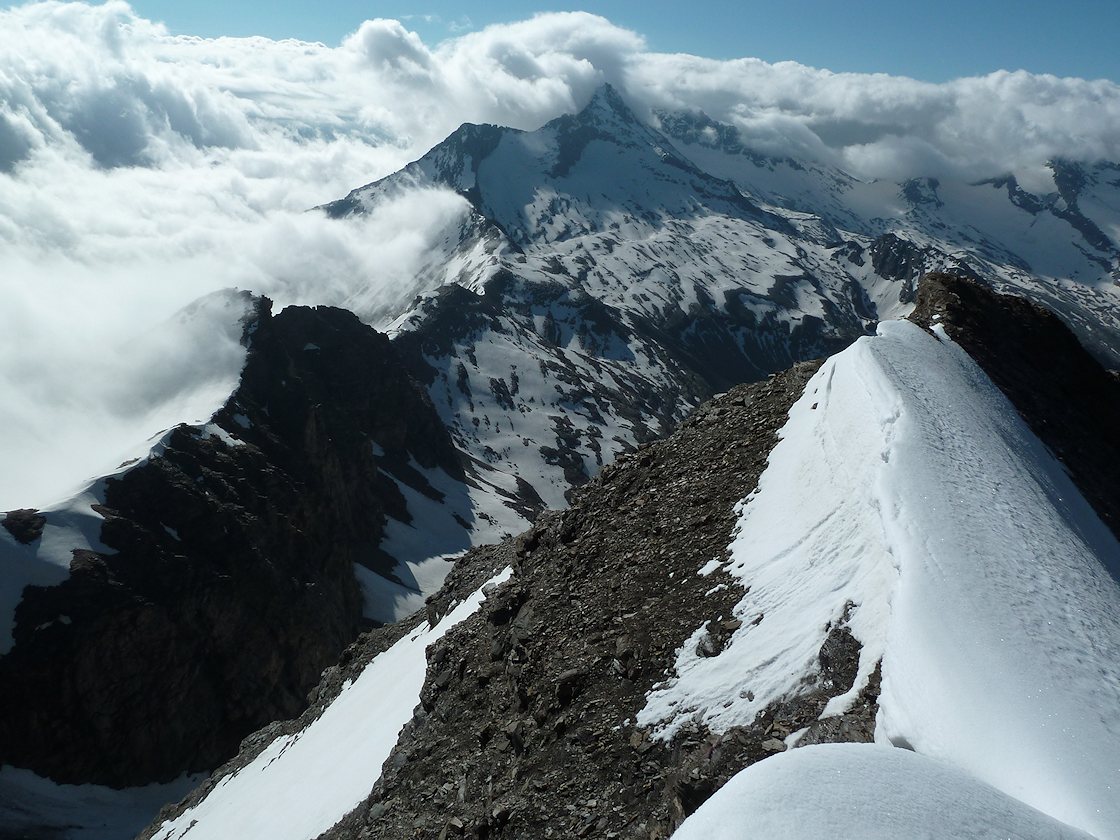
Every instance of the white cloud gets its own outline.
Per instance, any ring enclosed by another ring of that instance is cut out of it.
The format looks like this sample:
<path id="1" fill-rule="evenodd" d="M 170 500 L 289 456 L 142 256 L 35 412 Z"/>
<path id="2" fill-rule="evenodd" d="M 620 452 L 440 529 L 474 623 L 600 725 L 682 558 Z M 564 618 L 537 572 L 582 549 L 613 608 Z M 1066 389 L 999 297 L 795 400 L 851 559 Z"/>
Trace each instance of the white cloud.
<path id="1" fill-rule="evenodd" d="M 985 76 L 935 84 L 879 74 L 833 73 L 788 62 L 769 64 L 754 59 L 720 62 L 680 55 L 645 56 L 630 68 L 631 89 L 661 107 L 701 107 L 713 117 L 741 126 L 746 142 L 773 152 L 775 137 L 785 136 L 793 150 L 814 151 L 825 162 L 835 162 L 863 176 L 892 178 L 954 174 L 971 177 L 1035 168 L 1053 156 L 1087 159 L 1120 158 L 1120 85 L 1102 80 L 1093 81 L 1001 71 Z"/>
<path id="2" fill-rule="evenodd" d="M 1034 171 L 1048 156 L 1120 158 L 1120 87 L 1109 82 L 1002 73 L 936 85 L 882 75 L 836 74 L 795 64 L 649 53 L 641 36 L 588 13 L 554 13 L 461 35 L 432 47 L 398 21 L 370 20 L 336 46 L 259 38 L 176 37 L 116 0 L 98 5 L 41 1 L 0 12 L 0 388 L 0 460 L 5 466 L 0 506 L 41 502 L 48 493 L 23 464 L 43 460 L 32 440 L 69 441 L 70 451 L 82 452 L 81 415 L 91 428 L 154 432 L 150 407 L 180 405 L 203 385 L 179 374 L 170 359 L 211 352 L 193 331 L 170 331 L 180 342 L 151 356 L 115 351 L 199 295 L 233 285 L 274 294 L 279 300 L 347 304 L 372 312 L 378 295 L 403 304 L 412 292 L 408 277 L 463 214 L 463 202 L 449 195 L 406 196 L 361 222 L 331 223 L 305 211 L 414 160 L 464 121 L 498 123 L 529 129 L 580 105 L 603 80 L 621 88 L 640 112 L 654 107 L 699 108 L 742 129 L 745 141 L 764 151 L 810 156 L 879 177 Z M 236 368 L 236 351 L 203 360 Z"/>
<path id="3" fill-rule="evenodd" d="M 433 57 L 416 33 L 409 31 L 397 20 L 374 19 L 364 22 L 355 33 L 346 40 L 345 47 L 358 53 L 373 71 L 405 85 L 431 83 L 435 65 Z"/>

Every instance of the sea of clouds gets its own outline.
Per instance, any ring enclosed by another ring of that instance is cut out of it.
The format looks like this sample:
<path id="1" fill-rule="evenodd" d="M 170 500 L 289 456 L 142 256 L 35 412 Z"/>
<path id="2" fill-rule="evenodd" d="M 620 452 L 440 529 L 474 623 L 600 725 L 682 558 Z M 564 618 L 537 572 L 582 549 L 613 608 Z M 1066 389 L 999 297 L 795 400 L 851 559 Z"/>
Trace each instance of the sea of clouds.
<path id="1" fill-rule="evenodd" d="M 464 219 L 467 204 L 455 194 L 431 191 L 403 196 L 366 218 L 337 222 L 307 211 L 414 160 L 463 122 L 489 122 L 530 129 L 582 105 L 604 80 L 618 87 L 638 110 L 696 108 L 741 128 L 745 142 L 760 150 L 813 158 L 868 178 L 899 179 L 916 175 L 982 177 L 1014 170 L 1029 179 L 1050 157 L 1120 159 L 1120 85 L 1008 71 L 936 85 L 892 76 L 833 73 L 789 62 L 727 61 L 648 52 L 640 35 L 589 13 L 547 14 L 428 45 L 396 20 L 369 20 L 337 45 L 259 38 L 201 38 L 172 35 L 119 1 L 100 4 L 39 2 L 0 12 L 0 330 L 0 508 L 47 504 L 83 477 L 105 470 L 147 437 L 180 420 L 202 420 L 235 384 L 242 359 L 236 309 L 226 297 L 183 314 L 182 308 L 202 296 L 230 286 L 270 294 L 279 302 L 345 304 L 358 293 L 405 283 L 438 240 Z"/>

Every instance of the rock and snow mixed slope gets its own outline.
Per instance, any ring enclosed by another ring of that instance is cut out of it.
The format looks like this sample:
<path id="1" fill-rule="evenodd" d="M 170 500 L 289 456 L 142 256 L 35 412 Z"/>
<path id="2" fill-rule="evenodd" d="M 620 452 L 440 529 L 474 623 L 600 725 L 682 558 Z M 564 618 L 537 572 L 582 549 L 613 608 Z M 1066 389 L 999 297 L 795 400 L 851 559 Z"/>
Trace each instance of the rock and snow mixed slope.
<path id="1" fill-rule="evenodd" d="M 603 814 L 581 805 L 586 800 L 629 804 L 621 812 L 610 811 L 611 829 L 620 828 L 641 807 L 648 825 L 668 825 L 680 792 L 669 783 L 675 764 L 669 750 L 635 735 L 632 718 L 696 624 L 726 613 L 739 596 L 727 574 L 704 577 L 696 573 L 723 551 L 734 523 L 733 504 L 753 487 L 783 417 L 814 368 L 807 366 L 757 385 L 736 389 L 688 421 L 668 444 L 652 444 L 607 469 L 580 492 L 569 514 L 548 514 L 522 538 L 475 550 L 457 563 L 448 586 L 430 606 L 433 621 L 498 571 L 512 565 L 513 576 L 486 600 L 479 612 L 427 649 L 425 682 L 416 716 L 408 723 L 376 783 L 366 793 L 331 836 L 354 836 L 365 830 L 382 837 L 436 836 L 455 818 L 472 831 L 484 825 L 503 836 L 564 836 L 594 825 Z M 345 657 L 343 681 L 360 679 L 364 669 L 377 668 L 382 645 L 363 643 Z M 196 832 L 221 833 L 223 822 L 200 819 Z M 768 737 L 761 729 L 750 738 L 751 755 L 766 754 L 758 745 Z M 846 665 L 836 665 L 836 682 L 850 682 Z M 329 698 L 341 677 L 331 674 L 325 692 Z M 823 691 L 808 706 L 823 707 Z M 244 758 L 251 761 L 260 747 L 254 746 Z M 241 758 L 216 783 L 242 764 Z"/>
<path id="2" fill-rule="evenodd" d="M 759 154 L 746 147 L 737 130 L 695 113 L 658 113 L 656 123 L 690 161 L 714 174 L 732 181 L 759 203 L 814 217 L 849 240 L 852 255 L 867 262 L 883 277 L 909 281 L 942 265 L 973 276 L 982 276 L 996 288 L 1026 296 L 1059 313 L 1098 356 L 1113 368 L 1120 364 L 1116 284 L 1120 279 L 1120 165 L 1111 162 L 1081 163 L 1057 159 L 1050 163 L 1048 176 L 1026 190 L 1012 174 L 1000 172 L 975 184 L 927 177 L 900 183 L 860 181 L 843 172 L 818 164 Z"/>
<path id="3" fill-rule="evenodd" d="M 947 268 L 1026 295 L 1058 312 L 1101 359 L 1120 365 L 1120 171 L 1110 164 L 1086 165 L 1055 161 L 1048 192 L 1029 193 L 1009 175 L 976 184 L 920 179 L 903 183 L 865 183 L 822 165 L 760 155 L 746 148 L 735 130 L 696 114 L 636 115 L 613 89 L 605 85 L 582 110 L 529 132 L 488 125 L 465 125 L 417 162 L 324 208 L 334 216 L 368 212 L 393 195 L 412 189 L 455 189 L 472 207 L 460 243 L 445 242 L 447 272 L 417 277 L 418 303 L 395 320 L 392 330 L 475 469 L 478 494 L 502 488 L 492 507 L 503 528 L 515 531 L 540 504 L 563 506 L 566 494 L 619 453 L 672 427 L 697 402 L 737 382 L 753 380 L 801 360 L 833 353 L 884 320 L 905 315 L 913 305 L 915 282 L 926 272 Z"/>
<path id="4" fill-rule="evenodd" d="M 744 837 L 781 819 L 781 836 L 816 837 L 837 819 L 854 834 L 877 836 L 920 828 L 933 836 L 1120 837 L 1115 789 L 1120 740 L 1120 587 L 1120 546 L 1060 465 L 977 364 L 948 336 L 960 323 L 925 330 L 905 322 L 885 324 L 814 371 L 812 365 L 733 392 L 705 406 L 672 437 L 627 457 L 579 491 L 569 512 L 547 516 L 520 539 L 469 553 L 456 568 L 463 580 L 432 603 L 432 623 L 481 580 L 510 565 L 513 575 L 469 618 L 428 647 L 420 703 L 363 801 L 339 819 L 327 837 L 427 835 L 665 837 L 694 812 L 679 836 Z M 199 836 L 221 835 L 235 811 L 222 793 L 238 784 L 239 774 L 226 774 L 190 806 Z M 388 660 L 375 648 L 344 665 L 354 686 Z M 283 785 L 282 773 L 263 766 L 245 776 L 245 785 Z M 941 280 L 940 295 L 975 290 L 1000 305 L 989 291 Z M 1027 334 L 1062 328 L 1036 312 Z M 191 825 L 181 810 L 154 831 Z M 300 734 L 311 754 L 318 750 L 314 724 Z M 811 745 L 875 739 L 878 746 Z M 706 799 L 746 766 L 725 794 Z"/>

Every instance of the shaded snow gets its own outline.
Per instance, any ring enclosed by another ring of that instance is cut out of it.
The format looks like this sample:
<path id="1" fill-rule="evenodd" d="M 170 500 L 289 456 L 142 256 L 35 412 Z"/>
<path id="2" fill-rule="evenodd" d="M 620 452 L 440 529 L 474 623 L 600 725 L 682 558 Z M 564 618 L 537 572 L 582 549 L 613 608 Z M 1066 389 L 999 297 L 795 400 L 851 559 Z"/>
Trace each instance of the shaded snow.
<path id="1" fill-rule="evenodd" d="M 835 840 L 840 837 L 864 840 L 898 840 L 902 838 L 945 840 L 1091 840 L 1090 835 L 1071 828 L 946 764 L 905 750 L 872 745 L 832 744 L 807 747 L 771 757 L 740 772 L 690 817 L 673 835 L 674 840 Z"/>
<path id="2" fill-rule="evenodd" d="M 155 817 L 163 805 L 184 795 L 202 779 L 198 777 L 185 777 L 172 783 L 120 790 L 96 785 L 62 785 L 40 777 L 29 771 L 7 766 L 0 768 L 0 838 L 50 838 L 54 840 L 119 840 L 136 835 Z"/>
<path id="3" fill-rule="evenodd" d="M 426 648 L 461 621 L 472 615 L 484 601 L 483 585 L 431 629 L 424 623 L 370 662 L 355 681 L 347 685 L 319 718 L 299 733 L 278 738 L 247 766 L 221 780 L 204 800 L 175 819 L 162 824 L 153 837 L 157 840 L 225 840 L 229 838 L 273 840 L 311 840 L 332 826 L 364 798 L 380 776 L 382 766 L 396 742 L 401 728 L 411 719 L 422 688 L 427 667 Z M 487 583 L 503 583 L 513 572 L 508 568 Z"/>
<path id="4" fill-rule="evenodd" d="M 406 502 L 411 523 L 388 517 L 380 549 L 397 561 L 392 571 L 394 581 L 355 563 L 355 575 L 363 594 L 363 612 L 366 617 L 381 623 L 399 621 L 422 608 L 426 598 L 441 587 L 456 558 L 473 546 L 498 542 L 510 529 L 505 528 L 510 512 L 494 494 L 457 480 L 441 468 L 426 468 L 410 458 L 410 468 L 425 480 L 436 498 L 421 492 L 384 469 L 383 474 L 395 482 Z M 382 457 L 385 452 L 373 442 L 375 456 Z"/>
<path id="5" fill-rule="evenodd" d="M 816 655 L 829 629 L 851 601 L 850 629 L 863 645 L 857 684 L 824 713 L 841 714 L 882 656 L 884 677 L 876 737 L 944 760 L 1027 804 L 1100 837 L 1120 837 L 1120 591 L 1107 569 L 1120 573 L 1120 548 L 1061 468 L 977 365 L 958 347 L 904 322 L 889 323 L 824 364 L 795 404 L 755 495 L 744 502 L 728 569 L 752 589 L 735 610 L 744 623 L 720 657 L 698 658 L 694 638 L 678 653 L 677 678 L 653 692 L 638 720 L 670 734 L 693 717 L 718 730 L 750 722 L 758 711 L 816 673 Z"/>
<path id="6" fill-rule="evenodd" d="M 67 579 L 74 550 L 84 549 L 106 554 L 116 553 L 100 542 L 100 530 L 104 518 L 91 507 L 103 501 L 99 494 L 100 484 L 95 484 L 85 492 L 43 514 L 47 521 L 40 538 L 27 545 L 18 543 L 6 528 L 0 527 L 0 560 L 4 570 L 0 577 L 0 656 L 12 649 L 15 612 L 26 586 L 55 586 Z"/>
<path id="7" fill-rule="evenodd" d="M 400 621 L 424 607 L 426 597 L 439 589 L 459 555 L 430 557 L 419 563 L 399 563 L 394 569 L 394 574 L 406 576 L 408 584 L 393 580 L 370 570 L 359 564 L 352 565 L 363 598 L 363 615 L 367 618 L 382 624 Z"/>

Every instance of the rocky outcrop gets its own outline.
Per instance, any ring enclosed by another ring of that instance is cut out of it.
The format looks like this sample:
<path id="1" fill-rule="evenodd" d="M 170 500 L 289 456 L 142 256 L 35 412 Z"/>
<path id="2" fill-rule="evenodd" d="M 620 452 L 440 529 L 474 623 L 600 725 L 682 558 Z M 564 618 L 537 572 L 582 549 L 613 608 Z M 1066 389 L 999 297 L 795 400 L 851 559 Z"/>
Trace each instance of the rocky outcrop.
<path id="1" fill-rule="evenodd" d="M 1120 539 L 1120 444 L 1115 431 L 1120 428 L 1120 382 L 1100 365 L 1056 315 L 1024 298 L 996 293 L 978 282 L 960 276 L 938 273 L 925 276 L 918 289 L 917 304 L 911 319 L 927 329 L 940 323 L 950 337 L 968 352 L 1006 395 L 1030 427 L 1062 463 L 1102 519 Z"/>
<path id="2" fill-rule="evenodd" d="M 930 247 L 921 247 L 892 233 L 887 233 L 874 240 L 868 248 L 875 273 L 880 277 L 903 281 L 903 286 L 899 299 L 907 304 L 915 301 L 915 286 L 920 278 L 937 265 L 949 262 L 957 273 L 977 279 L 978 275 L 962 259 L 949 256 Z"/>
<path id="3" fill-rule="evenodd" d="M 7 512 L 0 523 L 20 544 L 28 545 L 40 538 L 46 524 L 46 518 L 35 509 L 20 509 Z"/>
<path id="4" fill-rule="evenodd" d="M 55 587 L 28 587 L 17 610 L 13 649 L 0 662 L 0 763 L 26 767 L 62 782 L 95 782 L 117 786 L 143 784 L 215 767 L 235 753 L 242 738 L 269 721 L 292 717 L 305 708 L 307 693 L 361 629 L 361 598 L 353 571 L 353 563 L 391 568 L 377 553 L 386 517 L 409 518 L 405 498 L 384 469 L 426 493 L 435 494 L 415 466 L 440 468 L 461 478 L 457 453 L 423 390 L 408 376 L 387 340 L 340 309 L 291 307 L 272 317 L 268 300 L 261 300 L 246 333 L 251 347 L 239 387 L 208 427 L 179 426 L 166 435 L 147 460 L 104 482 L 95 510 L 104 518 L 99 539 L 108 551 L 75 551 L 68 580 Z M 18 539 L 37 540 L 35 515 L 22 511 L 9 514 L 4 524 Z"/>

